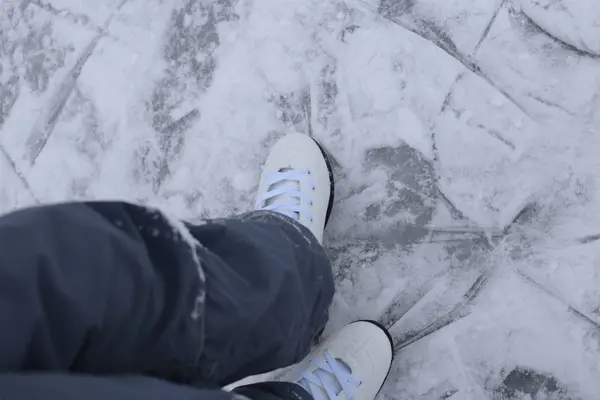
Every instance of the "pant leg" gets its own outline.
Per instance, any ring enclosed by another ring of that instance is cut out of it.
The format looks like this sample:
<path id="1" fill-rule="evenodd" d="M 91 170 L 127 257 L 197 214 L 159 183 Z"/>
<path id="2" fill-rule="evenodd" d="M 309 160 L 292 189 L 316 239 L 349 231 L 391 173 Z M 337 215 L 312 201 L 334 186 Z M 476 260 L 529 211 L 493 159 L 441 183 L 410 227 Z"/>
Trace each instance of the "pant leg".
<path id="1" fill-rule="evenodd" d="M 210 224 L 191 228 L 193 235 L 212 252 L 206 255 L 205 269 L 207 286 L 205 340 L 205 346 L 200 359 L 203 378 L 223 386 L 248 376 L 265 372 L 290 365 L 301 360 L 309 351 L 317 335 L 321 333 L 328 319 L 328 309 L 332 300 L 334 289 L 331 266 L 321 246 L 306 228 L 292 223 L 288 217 L 273 213 L 261 212 L 249 214 L 241 218 L 216 221 Z"/>
<path id="2" fill-rule="evenodd" d="M 234 394 L 215 389 L 201 389 L 190 386 L 177 384 L 151 377 L 143 376 L 104 376 L 82 375 L 55 373 L 36 373 L 34 374 L 0 374 L 0 398 L 14 400 L 31 400 L 35 399 L 54 400 L 109 400 L 113 399 L 126 400 L 235 400 Z"/>
<path id="3" fill-rule="evenodd" d="M 218 221 L 181 230 L 160 213 L 146 208 L 117 202 L 63 204 L 23 210 L 0 218 L 0 326 L 11 328 L 0 330 L 0 371 L 69 371 L 93 373 L 146 373 L 180 382 L 202 381 L 212 386 L 296 362 L 306 354 L 312 339 L 325 323 L 333 292 L 331 270 L 323 251 L 307 230 L 273 214 L 256 214 L 243 218 Z M 201 244 L 190 247 L 190 232 Z"/>
<path id="4" fill-rule="evenodd" d="M 162 214 L 145 208 L 122 203 L 72 203 L 26 209 L 0 217 L 0 327 L 0 372 L 29 371 L 75 371 L 93 373 L 133 373 L 154 372 L 173 375 L 183 379 L 187 372 L 196 365 L 203 344 L 203 307 L 198 304 L 205 294 L 205 286 L 193 256 L 193 250 Z"/>
<path id="5" fill-rule="evenodd" d="M 297 385 L 283 382 L 270 382 L 242 387 L 231 393 L 211 388 L 199 388 L 191 386 L 177 384 L 151 377 L 139 376 L 97 376 L 54 373 L 16 374 L 0 374 L 0 398 L 14 400 L 30 400 L 34 399 L 55 400 L 107 400 L 111 399 L 126 400 L 163 400 L 167 399 L 182 400 L 313 400 L 312 396 L 301 387 Z"/>

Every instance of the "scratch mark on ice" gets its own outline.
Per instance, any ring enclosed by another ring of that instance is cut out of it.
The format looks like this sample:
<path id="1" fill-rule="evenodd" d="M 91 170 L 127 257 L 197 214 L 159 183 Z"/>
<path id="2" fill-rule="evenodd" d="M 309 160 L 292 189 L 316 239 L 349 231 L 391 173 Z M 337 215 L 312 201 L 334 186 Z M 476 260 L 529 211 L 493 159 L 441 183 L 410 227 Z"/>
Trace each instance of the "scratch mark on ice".
<path id="1" fill-rule="evenodd" d="M 29 183 L 23 174 L 18 168 L 13 160 L 8 153 L 4 147 L 0 145 L 0 151 L 15 174 L 22 184 L 25 189 L 29 194 L 37 205 L 40 201 L 35 194 L 31 187 Z"/>
<path id="2" fill-rule="evenodd" d="M 551 34 L 539 25 L 524 12 L 520 11 L 517 16 L 523 19 L 523 20 L 537 31 L 547 36 L 559 45 L 570 51 L 571 51 L 582 57 L 593 59 L 600 59 L 600 56 L 584 50 L 579 49 L 568 43 Z"/>
<path id="3" fill-rule="evenodd" d="M 84 50 L 78 59 L 76 63 L 63 80 L 48 102 L 47 106 L 36 120 L 32 131 L 27 141 L 27 146 L 29 150 L 28 159 L 32 166 L 46 144 L 55 127 L 61 113 L 76 84 L 78 78 L 83 67 L 91 55 L 102 35 L 98 34 Z"/>
<path id="4" fill-rule="evenodd" d="M 494 23 L 495 22 L 500 11 L 505 5 L 507 1 L 508 0 L 502 0 L 501 2 L 494 12 L 483 33 L 475 47 L 474 51 L 474 55 L 477 54 L 481 46 L 489 34 Z"/>
<path id="5" fill-rule="evenodd" d="M 462 300 L 457 304 L 447 313 L 433 322 L 416 332 L 409 332 L 399 335 L 394 338 L 394 351 L 396 352 L 424 338 L 457 321 L 465 317 L 470 314 L 470 306 L 472 302 L 478 295 L 488 282 L 491 275 L 490 271 L 485 271 L 478 277 L 464 295 Z"/>
<path id="6" fill-rule="evenodd" d="M 585 244 L 600 240 L 600 234 L 596 234 L 594 235 L 590 235 L 583 237 L 579 239 L 578 240 L 579 243 Z"/>
<path id="7" fill-rule="evenodd" d="M 516 147 L 514 143 L 513 143 L 509 140 L 503 137 L 498 131 L 491 129 L 487 128 L 483 125 L 479 123 L 478 127 L 485 131 L 488 134 L 501 142 L 512 150 L 516 150 Z"/>
<path id="8" fill-rule="evenodd" d="M 499 86 L 482 71 L 474 60 L 472 56 L 461 54 L 452 41 L 439 32 L 431 26 L 410 26 L 402 22 L 387 15 L 382 15 L 378 14 L 378 10 L 363 0 L 351 0 L 357 3 L 373 12 L 380 17 L 396 25 L 417 35 L 430 42 L 445 52 L 450 56 L 462 64 L 466 68 L 481 78 L 491 86 L 512 104 L 513 104 L 527 116 L 531 118 L 531 116 L 524 106 L 520 104 L 517 100 L 506 91 Z"/>
<path id="9" fill-rule="evenodd" d="M 67 9 L 60 9 L 56 7 L 52 4 L 41 0 L 30 0 L 29 3 L 42 9 L 49 13 L 50 13 L 59 17 L 65 18 L 70 20 L 77 24 L 80 24 L 84 26 L 92 29 L 98 32 L 102 32 L 102 28 L 93 24 L 88 16 L 74 13 Z"/>
<path id="10" fill-rule="evenodd" d="M 46 145 L 48 140 L 52 133 L 69 97 L 73 90 L 84 66 L 91 56 L 100 40 L 105 34 L 108 27 L 113 19 L 128 0 L 122 0 L 107 19 L 100 31 L 91 41 L 82 52 L 75 64 L 67 74 L 53 94 L 49 101 L 36 120 L 33 128 L 26 143 L 29 150 L 28 159 L 30 166 L 34 164 L 37 158 Z"/>
<path id="11" fill-rule="evenodd" d="M 598 322 L 588 315 L 582 311 L 578 309 L 573 306 L 564 298 L 557 292 L 548 286 L 543 284 L 539 282 L 529 275 L 520 269 L 516 268 L 513 270 L 522 278 L 527 282 L 532 284 L 542 291 L 566 306 L 568 311 L 574 315 L 585 321 L 600 331 L 600 322 Z"/>
<path id="12" fill-rule="evenodd" d="M 527 93 L 527 96 L 540 103 L 563 112 L 572 117 L 576 116 L 576 114 L 557 104 L 553 102 L 544 99 L 539 96 L 536 96 L 530 93 Z"/>

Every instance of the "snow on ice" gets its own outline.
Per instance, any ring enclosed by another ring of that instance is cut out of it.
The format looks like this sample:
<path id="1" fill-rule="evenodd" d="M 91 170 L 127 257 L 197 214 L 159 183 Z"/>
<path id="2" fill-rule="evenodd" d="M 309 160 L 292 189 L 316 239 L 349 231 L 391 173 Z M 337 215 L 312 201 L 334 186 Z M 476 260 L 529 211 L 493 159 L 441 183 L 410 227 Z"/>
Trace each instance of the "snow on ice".
<path id="1" fill-rule="evenodd" d="M 167 209 L 175 216 L 187 218 L 221 217 L 251 209 L 262 160 L 275 140 L 287 132 L 304 132 L 321 141 L 334 160 L 337 183 L 336 204 L 325 243 L 334 264 L 337 292 L 327 333 L 357 318 L 377 319 L 391 327 L 398 349 L 394 366 L 379 398 L 403 400 L 598 399 L 600 387 L 600 160 L 600 4 L 593 0 L 214 0 L 115 0 L 100 2 L 93 0 L 0 1 L 0 210 L 4 212 L 31 204 L 72 199 L 121 198 Z"/>

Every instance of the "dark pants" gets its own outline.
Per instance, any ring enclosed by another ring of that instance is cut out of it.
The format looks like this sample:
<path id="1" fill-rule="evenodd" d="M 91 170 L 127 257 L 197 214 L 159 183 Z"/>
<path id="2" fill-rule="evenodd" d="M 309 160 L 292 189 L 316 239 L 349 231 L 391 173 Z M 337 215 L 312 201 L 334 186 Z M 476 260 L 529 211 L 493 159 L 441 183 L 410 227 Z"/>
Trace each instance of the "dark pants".
<path id="1" fill-rule="evenodd" d="M 152 209 L 118 202 L 96 202 L 55 205 L 22 210 L 0 218 L 0 399 L 119 399 L 124 400 L 175 399 L 229 399 L 235 395 L 219 390 L 225 385 L 245 377 L 293 364 L 304 357 L 327 321 L 327 311 L 333 297 L 333 282 L 331 268 L 323 249 L 307 229 L 279 214 L 259 212 L 236 218 L 217 220 L 197 225 L 179 223 Z M 237 391 L 252 399 L 272 399 L 307 395 L 298 385 L 269 383 L 243 388 Z"/>

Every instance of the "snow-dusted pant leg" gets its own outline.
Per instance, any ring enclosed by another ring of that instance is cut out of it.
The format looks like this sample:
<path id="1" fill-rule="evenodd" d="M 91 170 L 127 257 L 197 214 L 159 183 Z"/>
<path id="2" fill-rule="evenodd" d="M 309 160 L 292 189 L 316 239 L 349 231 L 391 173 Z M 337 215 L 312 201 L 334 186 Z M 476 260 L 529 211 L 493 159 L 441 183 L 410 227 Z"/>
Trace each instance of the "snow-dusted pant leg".
<path id="1" fill-rule="evenodd" d="M 185 385 L 177 384 L 156 378 L 144 376 L 105 376 L 83 375 L 60 373 L 17 373 L 13 374 L 0 374 L 0 398 L 14 400 L 167 400 L 238 400 L 235 395 L 216 389 L 203 389 Z"/>
<path id="2" fill-rule="evenodd" d="M 173 382 L 186 383 L 214 392 L 198 398 L 220 398 L 219 386 L 245 376 L 262 372 L 298 361 L 308 352 L 311 342 L 324 326 L 333 293 L 333 282 L 329 263 L 321 247 L 307 230 L 284 217 L 268 213 L 256 213 L 238 218 L 215 221 L 182 230 L 157 211 L 120 202 L 98 202 L 55 205 L 22 210 L 0 218 L 0 387 L 0 396 L 11 394 L 8 398 L 21 398 L 19 392 L 7 393 L 7 388 L 16 388 L 12 383 L 30 381 L 20 386 L 26 394 L 54 379 L 57 384 L 81 377 L 59 373 L 117 374 L 154 376 Z M 132 384 L 124 399 L 152 399 L 153 384 L 146 389 Z M 90 394 L 102 380 L 88 382 L 84 379 L 72 387 L 81 389 L 89 384 Z M 251 387 L 256 398 L 273 399 L 274 393 Z M 4 373 L 35 371 L 16 380 Z M 58 373 L 34 383 L 39 371 Z M 129 381 L 117 377 L 118 382 L 106 377 L 106 382 L 117 382 L 123 390 Z M 190 231 L 200 245 L 190 247 Z M 59 398 L 66 399 L 70 386 L 61 386 L 66 392 Z"/>
<path id="3" fill-rule="evenodd" d="M 214 388 L 200 388 L 188 385 L 177 384 L 156 378 L 144 376 L 99 376 L 56 373 L 37 373 L 17 374 L 0 374 L 0 398 L 14 400 L 32 400 L 36 399 L 55 400 L 196 400 L 313 400 L 312 396 L 298 385 L 281 382 L 259 384 L 241 388 L 236 392 L 230 393 Z"/>
<path id="4" fill-rule="evenodd" d="M 322 248 L 309 230 L 283 215 L 264 211 L 251 213 L 239 218 L 226 219 L 191 228 L 191 233 L 211 252 L 202 256 L 207 286 L 205 344 L 199 363 L 204 378 L 220 385 L 225 385 L 245 377 L 293 364 L 304 357 L 328 320 L 328 310 L 334 294 L 334 286 L 331 265 Z"/>
<path id="5" fill-rule="evenodd" d="M 161 213 L 143 207 L 117 202 L 71 203 L 25 209 L 0 217 L 0 371 L 76 371 L 90 373 L 145 373 L 161 375 L 171 374 L 176 380 L 182 380 L 194 373 L 203 342 L 203 310 L 196 299 L 205 293 L 205 286 L 199 275 L 192 248 Z"/>
<path id="6" fill-rule="evenodd" d="M 160 379 L 147 376 L 102 376 L 56 373 L 16 373 L 12 374 L 0 374 L 0 398 L 14 400 L 31 400 L 35 399 L 58 400 L 191 400 L 313 400 L 312 396 L 301 387 L 295 384 L 286 382 L 267 382 L 240 388 L 234 392 L 227 392 L 214 388 L 204 388 L 178 384 Z"/>

